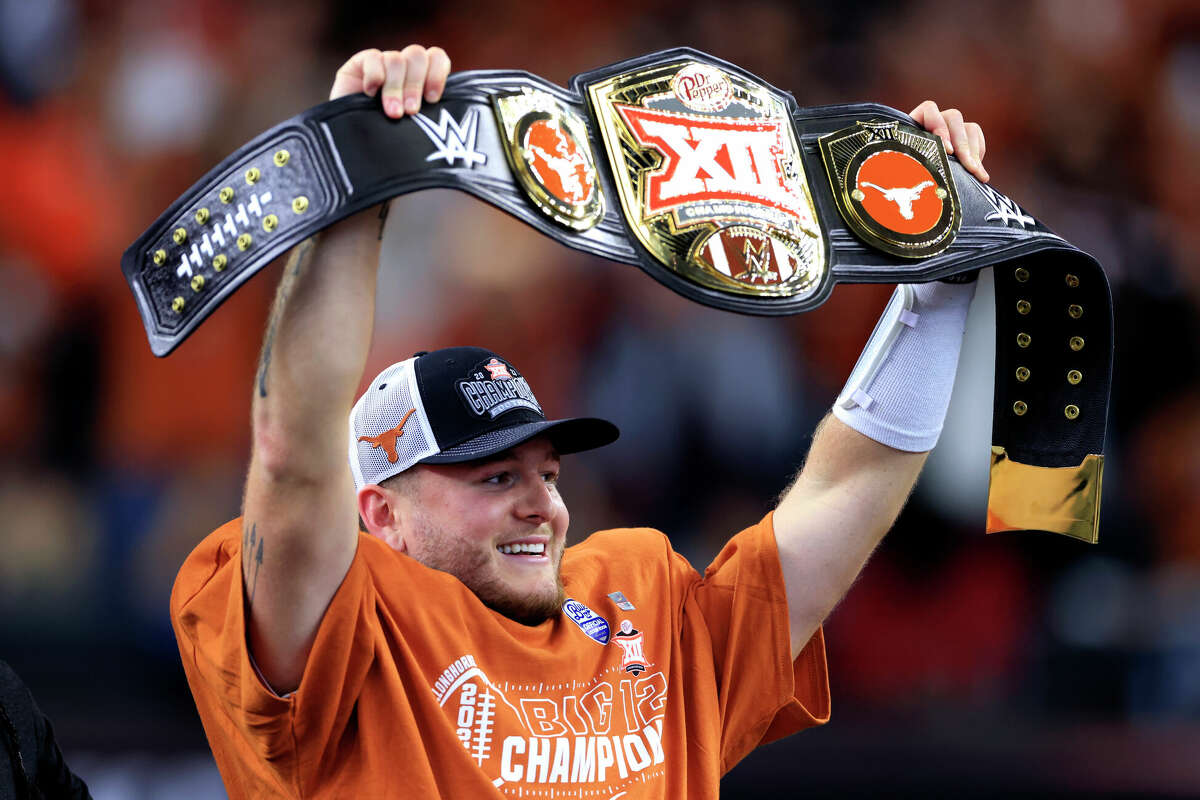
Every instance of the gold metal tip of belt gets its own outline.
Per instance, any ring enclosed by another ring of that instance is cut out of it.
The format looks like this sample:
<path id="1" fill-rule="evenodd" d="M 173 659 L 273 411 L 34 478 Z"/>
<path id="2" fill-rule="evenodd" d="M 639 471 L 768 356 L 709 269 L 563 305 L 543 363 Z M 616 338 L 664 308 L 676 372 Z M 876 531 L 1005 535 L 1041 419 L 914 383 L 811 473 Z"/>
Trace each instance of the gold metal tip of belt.
<path id="1" fill-rule="evenodd" d="M 987 533 L 1011 531 L 1037 530 L 1061 534 L 1093 544 L 1097 542 L 1104 455 L 1088 454 L 1080 465 L 1073 467 L 1042 467 L 1024 464 L 1011 460 L 1004 447 L 992 445 L 986 529 Z M 1078 416 L 1079 409 L 1068 405 L 1068 418 L 1072 408 Z"/>

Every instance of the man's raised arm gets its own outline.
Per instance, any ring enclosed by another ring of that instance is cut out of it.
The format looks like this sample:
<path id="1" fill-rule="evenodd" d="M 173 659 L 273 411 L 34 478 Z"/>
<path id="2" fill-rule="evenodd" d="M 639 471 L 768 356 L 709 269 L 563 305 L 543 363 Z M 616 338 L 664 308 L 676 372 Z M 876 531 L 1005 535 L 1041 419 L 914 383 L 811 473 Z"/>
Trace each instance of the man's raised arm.
<path id="1" fill-rule="evenodd" d="M 243 509 L 242 564 L 250 649 L 261 674 L 279 694 L 298 687 L 320 620 L 353 559 L 357 541 L 356 500 L 346 452 L 347 420 L 365 364 L 372 333 L 383 213 L 371 210 L 350 217 L 293 249 L 277 290 L 253 390 L 253 441 Z M 373 96 L 382 91 L 384 113 L 393 118 L 418 112 L 423 98 L 430 103 L 440 98 L 451 64 L 443 50 L 412 45 L 401 51 L 366 50 L 356 54 L 338 71 L 329 99 L 360 92 Z"/>
<path id="2" fill-rule="evenodd" d="M 846 592 L 876 546 L 891 527 L 910 494 L 928 454 L 940 434 L 954 380 L 968 306 L 975 284 L 932 283 L 898 288 L 832 412 L 818 427 L 804 467 L 773 513 L 774 529 L 786 585 L 793 660 Z M 957 109 L 942 110 L 927 100 L 911 112 L 916 121 L 943 138 L 946 146 L 971 173 L 986 183 L 988 176 L 982 165 L 985 146 L 982 132 L 976 123 L 965 123 Z"/>

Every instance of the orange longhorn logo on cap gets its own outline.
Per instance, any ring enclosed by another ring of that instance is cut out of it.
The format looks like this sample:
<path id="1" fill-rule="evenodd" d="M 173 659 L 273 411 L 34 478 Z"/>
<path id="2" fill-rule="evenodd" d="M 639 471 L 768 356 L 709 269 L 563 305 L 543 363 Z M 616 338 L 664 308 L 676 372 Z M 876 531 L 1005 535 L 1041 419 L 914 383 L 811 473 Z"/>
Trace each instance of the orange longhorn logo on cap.
<path id="1" fill-rule="evenodd" d="M 373 448 L 383 448 L 386 453 L 389 463 L 396 463 L 399 457 L 396 446 L 398 438 L 403 434 L 403 430 L 410 416 L 415 412 L 415 408 L 409 410 L 397 426 L 376 436 L 358 436 L 358 442 L 369 442 Z"/>

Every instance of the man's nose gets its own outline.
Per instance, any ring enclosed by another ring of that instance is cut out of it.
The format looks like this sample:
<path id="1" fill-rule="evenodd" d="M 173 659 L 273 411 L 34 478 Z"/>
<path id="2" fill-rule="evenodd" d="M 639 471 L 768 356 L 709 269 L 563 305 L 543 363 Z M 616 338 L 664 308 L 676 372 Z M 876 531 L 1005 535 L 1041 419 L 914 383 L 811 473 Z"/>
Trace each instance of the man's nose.
<path id="1" fill-rule="evenodd" d="M 556 504 L 556 500 L 550 485 L 543 480 L 539 473 L 526 481 L 518 503 L 518 515 L 522 518 L 539 524 L 548 521 L 553 517 Z"/>

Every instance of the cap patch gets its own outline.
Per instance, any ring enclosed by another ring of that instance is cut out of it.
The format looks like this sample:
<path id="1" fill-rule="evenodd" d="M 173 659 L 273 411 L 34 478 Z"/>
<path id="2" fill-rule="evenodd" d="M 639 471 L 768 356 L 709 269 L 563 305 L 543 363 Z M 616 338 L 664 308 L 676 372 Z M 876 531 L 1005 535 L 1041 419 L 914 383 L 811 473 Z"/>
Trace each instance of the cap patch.
<path id="1" fill-rule="evenodd" d="M 396 440 L 403 435 L 405 426 L 410 418 L 415 412 L 415 408 L 405 413 L 400 423 L 395 427 L 375 436 L 362 435 L 358 437 L 358 441 L 369 443 L 372 448 L 382 448 L 386 453 L 388 462 L 393 464 L 397 462 L 399 457 L 397 450 Z M 383 384 L 380 388 L 384 388 L 387 384 Z"/>
<path id="2" fill-rule="evenodd" d="M 457 383 L 457 389 L 469 409 L 477 416 L 493 419 L 513 409 L 524 408 L 545 416 L 528 383 L 514 367 L 493 356 L 489 361 L 478 364 L 467 377 Z"/>
<path id="3" fill-rule="evenodd" d="M 484 368 L 489 372 L 490 378 L 494 380 L 503 379 L 512 379 L 513 376 L 509 372 L 507 366 L 494 357 L 491 360 L 484 364 Z"/>

